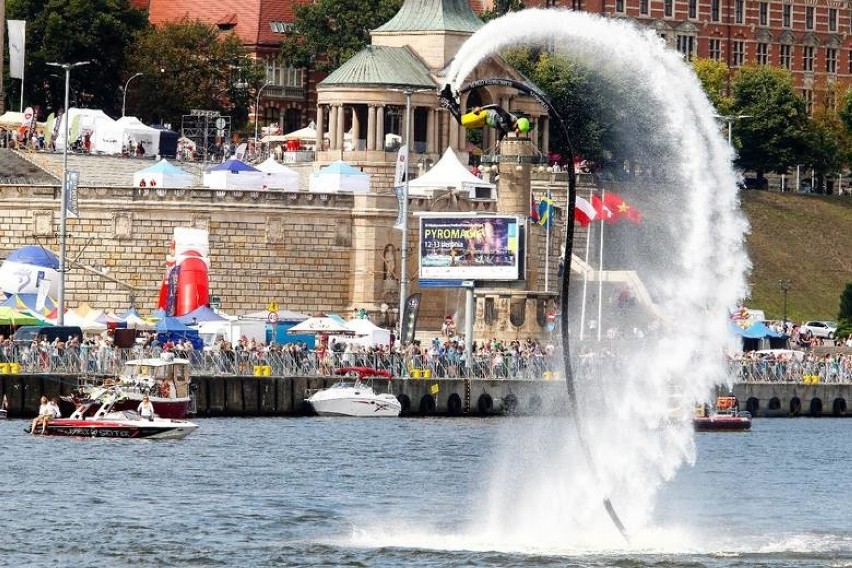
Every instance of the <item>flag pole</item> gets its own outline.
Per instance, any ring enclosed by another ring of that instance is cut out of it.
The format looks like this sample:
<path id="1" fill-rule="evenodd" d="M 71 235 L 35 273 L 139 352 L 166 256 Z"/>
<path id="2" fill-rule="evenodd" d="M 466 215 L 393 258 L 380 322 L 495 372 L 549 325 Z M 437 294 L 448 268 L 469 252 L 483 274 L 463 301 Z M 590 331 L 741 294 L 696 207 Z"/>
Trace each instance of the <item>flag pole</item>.
<path id="1" fill-rule="evenodd" d="M 584 261 L 586 265 L 586 269 L 584 271 L 583 290 L 581 303 L 580 333 L 579 337 L 582 342 L 584 338 L 587 299 L 588 279 L 588 273 L 591 235 L 592 231 L 591 229 L 592 225 L 591 222 L 587 227 Z M 590 187 L 589 194 L 589 202 L 591 203 L 593 190 Z"/>
<path id="2" fill-rule="evenodd" d="M 599 261 L 598 280 L 599 284 L 598 289 L 597 335 L 597 340 L 600 341 L 602 336 L 601 334 L 602 326 L 602 299 L 603 277 L 603 262 L 604 240 L 604 221 L 602 218 L 600 226 L 600 238 Z M 601 195 L 602 203 L 605 203 L 605 196 L 606 192 L 605 188 L 602 188 Z"/>
<path id="3" fill-rule="evenodd" d="M 548 216 L 545 224 L 546 236 L 545 274 L 545 293 L 549 292 L 549 283 L 550 237 L 553 210 L 550 192 L 547 193 L 547 214 Z"/>

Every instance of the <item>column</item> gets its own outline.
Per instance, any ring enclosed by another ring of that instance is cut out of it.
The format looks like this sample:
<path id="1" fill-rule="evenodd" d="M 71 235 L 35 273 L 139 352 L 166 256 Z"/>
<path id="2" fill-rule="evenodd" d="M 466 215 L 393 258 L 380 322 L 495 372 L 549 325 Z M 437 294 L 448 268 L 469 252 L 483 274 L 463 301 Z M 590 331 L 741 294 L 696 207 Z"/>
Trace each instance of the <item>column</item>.
<path id="1" fill-rule="evenodd" d="M 338 107 L 335 105 L 329 105 L 329 126 L 328 130 L 329 134 L 329 150 L 335 150 L 337 147 L 336 137 L 337 135 L 337 125 Z"/>
<path id="2" fill-rule="evenodd" d="M 336 135 L 337 145 L 335 149 L 342 150 L 344 147 L 344 139 L 345 123 L 346 107 L 341 104 L 338 106 Z"/>
<path id="3" fill-rule="evenodd" d="M 548 116 L 544 116 L 542 122 L 542 145 L 541 150 L 545 156 L 548 156 L 550 151 L 549 148 L 549 125 L 550 119 Z"/>
<path id="4" fill-rule="evenodd" d="M 320 151 L 323 150 L 324 136 L 324 105 L 317 105 L 316 126 L 317 134 L 316 147 L 316 151 Z"/>
<path id="5" fill-rule="evenodd" d="M 376 148 L 376 106 L 372 104 L 368 106 L 367 131 L 367 151 L 374 151 Z"/>
<path id="6" fill-rule="evenodd" d="M 352 146 L 353 150 L 361 150 L 360 146 L 360 124 L 358 110 L 359 110 L 358 106 L 351 106 L 352 118 Z"/>
<path id="7" fill-rule="evenodd" d="M 376 137 L 375 139 L 376 149 L 380 151 L 384 151 L 384 105 L 379 105 L 376 110 Z"/>
<path id="8" fill-rule="evenodd" d="M 437 147 L 437 142 L 436 137 L 438 120 L 437 119 L 437 110 L 431 107 L 428 112 L 427 125 L 427 135 L 426 152 L 431 153 L 435 153 L 440 151 Z"/>

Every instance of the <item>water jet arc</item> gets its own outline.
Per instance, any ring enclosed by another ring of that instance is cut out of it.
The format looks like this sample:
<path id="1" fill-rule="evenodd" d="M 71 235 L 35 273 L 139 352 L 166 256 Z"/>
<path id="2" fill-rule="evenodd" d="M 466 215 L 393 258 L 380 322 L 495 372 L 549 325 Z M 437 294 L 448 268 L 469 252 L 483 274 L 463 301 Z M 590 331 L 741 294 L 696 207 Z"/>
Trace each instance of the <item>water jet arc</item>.
<path id="1" fill-rule="evenodd" d="M 560 322 L 563 342 L 562 353 L 568 399 L 569 413 L 575 424 L 579 443 L 587 463 L 596 477 L 600 478 L 597 468 L 584 435 L 579 416 L 579 409 L 570 358 L 568 327 L 570 265 L 574 240 L 574 217 L 576 202 L 576 175 L 572 164 L 567 168 L 568 178 L 568 188 L 565 229 L 565 244 L 562 261 L 563 265 L 560 295 Z M 516 80 L 505 78 L 486 78 L 471 82 L 458 90 L 458 95 L 486 86 L 504 86 L 513 88 L 532 97 L 547 110 L 550 116 L 558 122 L 564 134 L 572 160 L 574 154 L 569 131 L 565 122 L 546 95 L 531 85 Z M 625 539 L 629 542 L 628 534 L 609 497 L 605 495 L 603 499 L 603 505 L 614 525 Z"/>

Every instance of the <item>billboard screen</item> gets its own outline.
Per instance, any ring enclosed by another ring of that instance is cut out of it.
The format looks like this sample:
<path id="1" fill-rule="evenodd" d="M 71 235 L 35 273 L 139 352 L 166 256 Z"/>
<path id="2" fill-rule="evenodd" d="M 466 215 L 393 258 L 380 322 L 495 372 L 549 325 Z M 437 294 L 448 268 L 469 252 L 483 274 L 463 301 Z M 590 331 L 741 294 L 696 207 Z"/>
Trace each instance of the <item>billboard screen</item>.
<path id="1" fill-rule="evenodd" d="M 519 280 L 522 230 L 517 216 L 478 216 L 474 215 L 452 216 L 425 216 L 420 217 L 420 278 L 438 280 L 447 279 L 470 280 Z"/>

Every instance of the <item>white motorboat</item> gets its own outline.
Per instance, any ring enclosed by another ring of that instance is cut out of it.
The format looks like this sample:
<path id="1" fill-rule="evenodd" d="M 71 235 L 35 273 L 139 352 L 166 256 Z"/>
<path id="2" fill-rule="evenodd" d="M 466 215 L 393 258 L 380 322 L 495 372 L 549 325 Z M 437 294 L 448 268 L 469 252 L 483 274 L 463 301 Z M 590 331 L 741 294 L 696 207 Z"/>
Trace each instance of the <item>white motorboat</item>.
<path id="1" fill-rule="evenodd" d="M 398 417 L 402 408 L 400 403 L 392 393 L 388 392 L 383 393 L 377 392 L 364 379 L 371 377 L 383 377 L 387 379 L 390 386 L 390 374 L 386 371 L 382 371 L 364 367 L 347 367 L 336 370 L 337 374 L 348 375 L 348 378 L 339 381 L 330 387 L 316 392 L 306 399 L 316 413 L 323 416 L 384 417 Z"/>

